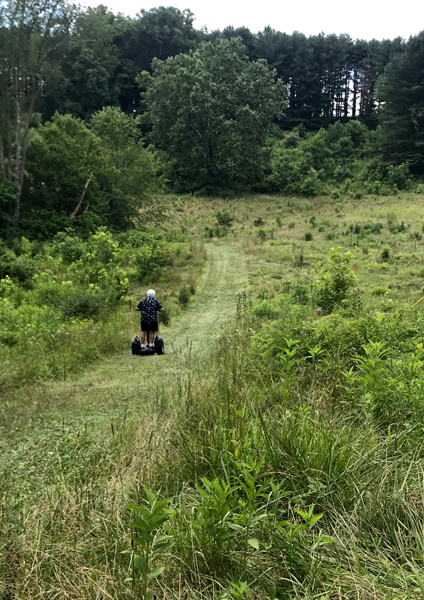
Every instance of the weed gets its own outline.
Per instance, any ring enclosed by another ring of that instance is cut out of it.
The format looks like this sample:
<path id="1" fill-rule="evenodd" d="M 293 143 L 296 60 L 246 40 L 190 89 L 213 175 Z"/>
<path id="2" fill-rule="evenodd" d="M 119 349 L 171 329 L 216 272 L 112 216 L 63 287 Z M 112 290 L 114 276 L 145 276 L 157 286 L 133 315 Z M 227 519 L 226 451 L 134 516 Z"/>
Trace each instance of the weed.
<path id="1" fill-rule="evenodd" d="M 178 300 L 180 304 L 184 307 L 189 303 L 190 297 L 190 293 L 184 285 L 180 290 L 178 294 Z"/>
<path id="2" fill-rule="evenodd" d="M 371 294 L 376 296 L 380 296 L 385 295 L 389 293 L 389 289 L 381 286 L 374 286 L 370 291 Z"/>
<path id="3" fill-rule="evenodd" d="M 136 518 L 132 523 L 132 533 L 131 537 L 132 549 L 123 551 L 131 554 L 131 563 L 132 577 L 126 580 L 135 583 L 135 570 L 140 571 L 142 587 L 142 600 L 153 600 L 154 593 L 147 594 L 147 590 L 151 581 L 159 576 L 164 570 L 165 566 L 155 566 L 158 560 L 162 560 L 172 546 L 172 535 L 165 534 L 162 527 L 169 521 L 170 515 L 166 508 L 169 503 L 168 499 L 159 500 L 159 495 L 156 495 L 145 485 L 146 505 L 131 504 L 126 507 L 135 513 Z"/>
<path id="4" fill-rule="evenodd" d="M 350 262 L 353 254 L 349 252 L 343 252 L 343 249 L 340 247 L 335 249 L 330 249 L 327 266 L 322 269 L 316 278 L 315 283 L 315 287 L 317 294 L 316 301 L 319 306 L 329 311 L 333 310 L 334 306 L 346 298 L 348 293 L 351 288 L 357 285 L 356 276 L 350 268 Z"/>
<path id="5" fill-rule="evenodd" d="M 217 221 L 220 226 L 228 228 L 234 220 L 234 217 L 227 211 L 217 211 L 216 216 L 215 216 Z"/>

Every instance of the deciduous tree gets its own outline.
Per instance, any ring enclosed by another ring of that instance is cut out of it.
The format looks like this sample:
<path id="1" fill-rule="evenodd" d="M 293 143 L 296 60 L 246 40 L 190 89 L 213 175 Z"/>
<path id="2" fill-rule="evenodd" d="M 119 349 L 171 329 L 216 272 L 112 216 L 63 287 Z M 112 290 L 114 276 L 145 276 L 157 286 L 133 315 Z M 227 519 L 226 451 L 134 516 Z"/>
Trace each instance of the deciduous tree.
<path id="1" fill-rule="evenodd" d="M 242 40 L 238 39 L 220 40 L 215 44 L 203 42 L 196 51 L 162 61 L 153 60 L 153 76 L 144 72 L 138 81 L 146 90 L 143 96 L 152 130 L 151 137 L 156 146 L 165 152 L 168 160 L 168 174 L 173 184 L 182 189 L 193 190 L 201 188 L 225 187 L 249 183 L 260 178 L 262 171 L 262 149 L 274 120 L 282 115 L 286 99 L 286 89 L 281 81 L 276 81 L 276 73 L 271 71 L 265 61 L 249 62 Z"/>
<path id="2" fill-rule="evenodd" d="M 63 53 L 63 45 L 68 36 L 74 12 L 63 0 L 8 0 L 1 5 L 0 14 L 0 104 L 2 111 L 2 117 L 0 121 L 0 155 L 4 157 L 0 162 L 0 167 L 8 178 L 14 181 L 16 189 L 16 197 L 13 209 L 13 221 L 15 226 L 19 223 L 21 197 L 29 139 L 29 131 L 37 101 L 48 78 L 60 63 Z"/>

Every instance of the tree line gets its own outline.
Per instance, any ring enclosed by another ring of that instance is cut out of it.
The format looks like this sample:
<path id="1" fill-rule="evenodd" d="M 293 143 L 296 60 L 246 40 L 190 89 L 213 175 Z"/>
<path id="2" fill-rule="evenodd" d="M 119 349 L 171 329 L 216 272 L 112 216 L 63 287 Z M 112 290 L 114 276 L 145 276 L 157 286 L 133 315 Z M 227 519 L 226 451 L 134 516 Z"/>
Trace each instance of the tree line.
<path id="1" fill-rule="evenodd" d="M 61 223 L 95 216 L 94 222 L 121 227 L 139 216 L 140 205 L 153 215 L 149 193 L 166 185 L 179 192 L 212 192 L 245 187 L 282 192 L 321 188 L 325 180 L 340 182 L 364 171 L 357 161 L 367 158 L 380 161 L 366 169 L 368 183 L 383 180 L 386 166 L 392 164 L 419 174 L 424 170 L 424 84 L 421 77 L 424 61 L 424 33 L 405 40 L 353 40 L 347 35 L 320 35 L 285 34 L 268 27 L 256 34 L 245 28 L 226 27 L 223 31 L 209 32 L 193 28 L 193 13 L 170 7 L 142 11 L 135 19 L 113 14 L 103 6 L 84 11 L 61 0 L 3 0 L 0 9 L 0 204 L 4 205 L 0 220 L 4 227 L 38 221 L 34 218 L 53 210 Z M 369 136 L 362 128 L 334 129 L 326 142 L 321 131 L 339 122 L 345 125 L 353 120 L 370 129 Z M 321 167 L 320 145 L 333 156 Z M 356 162 L 350 166 L 331 165 L 342 157 Z M 130 169 L 144 171 L 139 181 Z M 305 177 L 314 184 L 304 186 Z"/>

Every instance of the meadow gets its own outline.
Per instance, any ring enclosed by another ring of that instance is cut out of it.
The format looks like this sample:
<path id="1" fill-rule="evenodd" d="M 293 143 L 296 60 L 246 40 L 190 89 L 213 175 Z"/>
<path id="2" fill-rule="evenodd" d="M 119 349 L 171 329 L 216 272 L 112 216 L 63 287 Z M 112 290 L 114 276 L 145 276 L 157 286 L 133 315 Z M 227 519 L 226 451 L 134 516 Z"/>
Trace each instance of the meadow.
<path id="1" fill-rule="evenodd" d="M 424 596 L 423 525 L 424 303 L 411 308 L 424 294 L 423 194 L 398 194 L 388 196 L 298 198 L 255 196 L 230 199 L 172 197 L 168 227 L 184 237 L 181 259 L 153 283 L 175 312 L 162 330 L 168 348 L 165 357 L 130 357 L 128 340 L 135 328 L 127 301 L 140 293 L 141 280 L 129 277 L 129 290 L 122 296 L 123 318 L 108 337 L 113 345 L 87 364 L 80 360 L 78 368 L 4 386 L 1 419 L 0 590 L 3 598 L 321 598 L 326 599 L 417 599 Z M 193 285 L 195 291 L 186 306 L 177 301 L 182 284 Z M 122 316 L 105 318 L 104 328 Z M 120 260 L 120 269 L 132 268 Z"/>

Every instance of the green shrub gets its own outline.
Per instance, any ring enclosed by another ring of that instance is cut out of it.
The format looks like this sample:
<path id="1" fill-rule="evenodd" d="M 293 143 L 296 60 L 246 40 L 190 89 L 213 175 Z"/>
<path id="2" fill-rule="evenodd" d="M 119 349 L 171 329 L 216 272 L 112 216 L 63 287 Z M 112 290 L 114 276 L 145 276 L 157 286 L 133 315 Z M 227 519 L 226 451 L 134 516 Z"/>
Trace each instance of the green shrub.
<path id="1" fill-rule="evenodd" d="M 62 308 L 62 314 L 65 319 L 73 317 L 88 319 L 98 319 L 104 308 L 105 310 L 107 298 L 105 292 L 94 294 L 88 291 L 79 289 L 74 292 L 67 295 L 63 301 Z"/>
<path id="2" fill-rule="evenodd" d="M 252 312 L 255 315 L 265 319 L 274 319 L 278 317 L 279 313 L 278 308 L 274 302 L 265 299 L 259 303 L 253 306 Z"/>
<path id="3" fill-rule="evenodd" d="M 329 258 L 326 266 L 323 267 L 315 279 L 316 301 L 317 305 L 330 312 L 333 310 L 336 305 L 346 298 L 350 290 L 358 284 L 354 273 L 350 268 L 352 253 L 343 251 L 343 247 L 329 249 Z"/>
<path id="4" fill-rule="evenodd" d="M 318 176 L 318 172 L 312 167 L 309 168 L 308 174 L 303 181 L 300 190 L 301 194 L 307 197 L 315 196 L 321 193 L 321 183 Z"/>
<path id="5" fill-rule="evenodd" d="M 188 303 L 190 299 L 190 294 L 186 287 L 184 285 L 180 290 L 178 294 L 178 299 L 179 303 L 183 306 L 187 306 Z"/>
<path id="6" fill-rule="evenodd" d="M 230 227 L 232 222 L 233 222 L 234 218 L 228 211 L 217 211 L 215 217 L 219 225 L 223 227 Z"/>
<path id="7" fill-rule="evenodd" d="M 313 237 L 313 234 L 310 232 L 306 232 L 304 235 L 305 242 L 306 241 L 312 241 Z"/>
<path id="8" fill-rule="evenodd" d="M 370 291 L 371 294 L 376 296 L 380 296 L 385 295 L 389 293 L 389 289 L 386 288 L 381 286 L 374 286 Z"/>
<path id="9" fill-rule="evenodd" d="M 381 253 L 381 258 L 385 261 L 387 261 L 389 259 L 390 255 L 390 250 L 388 248 L 384 248 L 382 252 Z"/>
<path id="10" fill-rule="evenodd" d="M 310 286 L 305 285 L 298 283 L 294 287 L 292 294 L 293 300 L 296 304 L 303 305 L 307 305 L 310 300 Z"/>
<path id="11" fill-rule="evenodd" d="M 165 307 L 164 306 L 164 310 L 157 313 L 158 321 L 158 323 L 164 324 L 165 326 L 169 326 L 171 321 L 171 315 L 169 310 Z"/>

